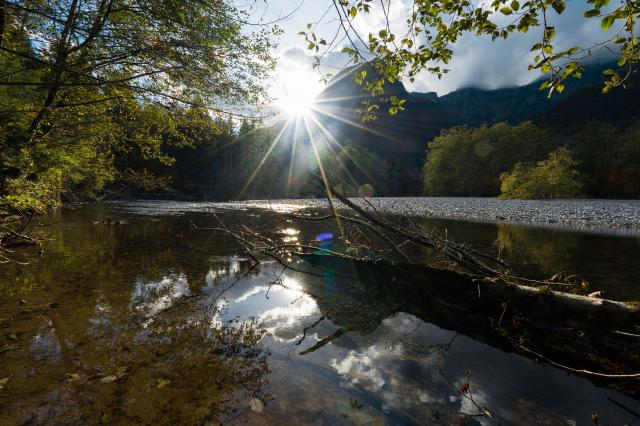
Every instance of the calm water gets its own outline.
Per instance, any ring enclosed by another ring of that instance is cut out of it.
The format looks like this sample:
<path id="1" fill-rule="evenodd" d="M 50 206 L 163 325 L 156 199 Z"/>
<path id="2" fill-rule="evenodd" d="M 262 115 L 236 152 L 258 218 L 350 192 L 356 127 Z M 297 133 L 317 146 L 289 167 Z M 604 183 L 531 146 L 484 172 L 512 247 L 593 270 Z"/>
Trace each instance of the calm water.
<path id="1" fill-rule="evenodd" d="M 235 250 L 233 242 L 216 232 L 190 229 L 189 220 L 205 226 L 216 224 L 210 214 L 185 205 L 178 211 L 162 210 L 155 202 L 83 206 L 58 212 L 46 218 L 40 232 L 52 239 L 44 245 L 44 257 L 29 249 L 30 265 L 1 266 L 0 274 L 0 424 L 228 424 L 465 424 L 591 424 L 594 413 L 602 424 L 622 425 L 635 419 L 611 400 L 640 412 L 640 402 L 566 373 L 425 321 L 428 317 L 413 289 L 388 286 L 372 288 L 357 282 L 317 277 L 286 271 L 273 262 L 254 267 Z M 597 235 L 513 226 L 431 220 L 424 224 L 447 231 L 451 238 L 471 241 L 478 247 L 503 253 L 520 271 L 545 277 L 561 270 L 582 273 L 595 289 L 603 289 L 617 299 L 639 299 L 640 241 L 635 237 Z M 284 230 L 282 238 L 312 239 L 323 227 L 319 223 L 300 228 L 272 212 L 257 209 L 219 211 L 220 216 L 227 224 L 242 223 L 259 229 Z M 462 396 L 457 390 L 468 383 L 474 400 Z M 480 416 L 480 409 L 490 412 L 492 417 Z"/>

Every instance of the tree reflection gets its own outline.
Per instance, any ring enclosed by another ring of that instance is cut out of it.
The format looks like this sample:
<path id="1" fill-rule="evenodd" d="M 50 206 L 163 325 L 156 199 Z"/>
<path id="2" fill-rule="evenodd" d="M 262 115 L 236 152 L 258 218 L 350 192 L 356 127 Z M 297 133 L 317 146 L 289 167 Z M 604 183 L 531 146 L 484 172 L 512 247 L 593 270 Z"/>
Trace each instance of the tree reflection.
<path id="1" fill-rule="evenodd" d="M 523 269 L 527 272 L 547 278 L 561 271 L 565 271 L 568 266 L 576 263 L 579 242 L 576 235 L 568 232 L 553 232 L 547 229 L 533 228 L 528 228 L 521 226 L 500 224 L 497 228 L 497 235 L 496 244 L 503 249 L 508 257 L 525 263 Z"/>
<path id="2" fill-rule="evenodd" d="M 144 221 L 133 226 L 126 224 L 78 223 L 46 229 L 52 242 L 46 246 L 47 256 L 25 267 L 17 266 L 0 272 L 9 284 L 0 288 L 4 297 L 2 316 L 8 318 L 6 332 L 16 337 L 12 350 L 1 353 L 2 377 L 9 377 L 1 404 L 0 423 L 73 424 L 87 423 L 146 424 L 201 424 L 209 421 L 224 422 L 244 416 L 253 409 L 270 399 L 264 388 L 269 370 L 267 361 L 268 353 L 260 344 L 266 330 L 258 320 L 237 321 L 218 320 L 218 307 L 209 301 L 200 289 L 220 284 L 215 277 L 232 277 L 246 272 L 250 263 L 237 259 L 192 252 L 173 244 L 171 232 L 185 232 L 185 224 Z"/>

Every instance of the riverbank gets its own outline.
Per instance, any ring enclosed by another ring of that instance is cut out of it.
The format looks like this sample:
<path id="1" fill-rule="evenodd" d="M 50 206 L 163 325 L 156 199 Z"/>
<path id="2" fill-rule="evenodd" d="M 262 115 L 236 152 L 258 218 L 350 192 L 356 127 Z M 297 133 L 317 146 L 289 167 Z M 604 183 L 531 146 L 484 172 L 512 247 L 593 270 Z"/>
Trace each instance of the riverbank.
<path id="1" fill-rule="evenodd" d="M 508 223 L 567 229 L 593 233 L 632 235 L 640 235 L 640 200 L 565 199 L 551 200 L 506 200 L 494 198 L 460 198 L 420 197 L 398 198 L 373 198 L 369 201 L 378 210 L 387 213 L 418 217 L 440 218 L 491 223 Z M 200 202 L 156 201 L 142 200 L 126 203 L 126 209 L 139 212 L 149 212 L 155 215 L 168 215 L 243 208 L 273 209 L 277 211 L 297 211 L 328 206 L 325 199 L 299 199 L 295 200 L 261 200 L 230 202 Z"/>

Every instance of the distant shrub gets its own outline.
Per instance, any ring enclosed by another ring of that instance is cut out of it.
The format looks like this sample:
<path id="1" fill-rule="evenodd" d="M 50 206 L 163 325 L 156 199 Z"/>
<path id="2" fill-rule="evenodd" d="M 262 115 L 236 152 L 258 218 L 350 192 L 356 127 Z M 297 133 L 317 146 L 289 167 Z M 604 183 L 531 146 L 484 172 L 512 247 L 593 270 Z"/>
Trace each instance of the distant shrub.
<path id="1" fill-rule="evenodd" d="M 426 162 L 423 169 L 423 186 L 424 194 L 430 196 L 498 196 L 500 192 L 500 175 L 512 169 L 519 162 L 543 160 L 551 150 L 553 141 L 546 132 L 529 122 L 514 126 L 504 123 L 476 128 L 458 127 L 447 130 L 430 142 Z"/>
<path id="2" fill-rule="evenodd" d="M 546 160 L 535 163 L 517 163 L 510 173 L 503 173 L 500 178 L 502 198 L 527 199 L 574 198 L 584 196 L 583 187 L 578 170 L 579 163 L 573 159 L 570 152 L 565 146 L 550 153 Z"/>

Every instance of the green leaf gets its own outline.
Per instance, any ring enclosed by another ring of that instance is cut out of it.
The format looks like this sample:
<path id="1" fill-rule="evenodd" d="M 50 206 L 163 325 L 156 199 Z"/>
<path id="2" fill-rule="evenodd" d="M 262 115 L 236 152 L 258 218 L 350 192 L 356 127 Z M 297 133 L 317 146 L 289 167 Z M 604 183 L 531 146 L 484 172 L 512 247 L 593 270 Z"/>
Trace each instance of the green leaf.
<path id="1" fill-rule="evenodd" d="M 615 18 L 613 15 L 610 15 L 606 16 L 602 19 L 601 24 L 602 29 L 606 31 L 612 26 L 615 20 Z"/>
<path id="2" fill-rule="evenodd" d="M 561 14 L 562 14 L 566 7 L 566 2 L 563 0 L 556 0 L 552 2 L 552 6 L 556 13 Z"/>
<path id="3" fill-rule="evenodd" d="M 514 11 L 518 11 L 520 9 L 520 5 L 518 1 L 517 0 L 513 0 L 511 3 L 511 7 Z"/>
<path id="4" fill-rule="evenodd" d="M 531 49 L 530 51 L 534 51 L 542 49 L 543 46 L 542 43 L 536 43 Z"/>
<path id="5" fill-rule="evenodd" d="M 349 15 L 352 19 L 356 17 L 357 13 L 357 11 L 356 7 L 352 7 L 349 12 Z"/>
<path id="6" fill-rule="evenodd" d="M 584 16 L 588 18 L 599 16 L 601 12 L 600 11 L 599 9 L 592 9 L 585 12 L 584 11 Z"/>

